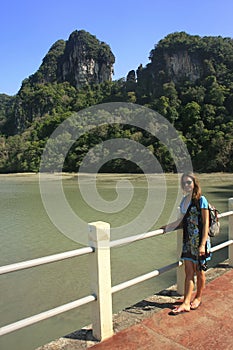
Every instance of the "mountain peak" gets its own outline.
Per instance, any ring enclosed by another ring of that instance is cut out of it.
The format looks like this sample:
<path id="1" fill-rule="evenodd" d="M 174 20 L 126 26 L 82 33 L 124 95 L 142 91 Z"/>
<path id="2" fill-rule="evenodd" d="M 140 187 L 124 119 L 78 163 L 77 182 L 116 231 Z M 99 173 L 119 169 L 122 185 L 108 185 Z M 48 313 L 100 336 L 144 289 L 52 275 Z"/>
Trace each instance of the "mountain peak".
<path id="1" fill-rule="evenodd" d="M 44 58 L 41 65 L 36 73 L 29 77 L 30 84 L 40 83 L 69 82 L 73 87 L 80 88 L 87 84 L 96 84 L 112 80 L 113 66 L 115 58 L 109 46 L 105 43 L 100 41 L 93 35 L 83 30 L 75 30 L 70 35 L 68 41 L 58 40 L 53 44 Z M 24 82 L 28 82 L 27 78 Z"/>

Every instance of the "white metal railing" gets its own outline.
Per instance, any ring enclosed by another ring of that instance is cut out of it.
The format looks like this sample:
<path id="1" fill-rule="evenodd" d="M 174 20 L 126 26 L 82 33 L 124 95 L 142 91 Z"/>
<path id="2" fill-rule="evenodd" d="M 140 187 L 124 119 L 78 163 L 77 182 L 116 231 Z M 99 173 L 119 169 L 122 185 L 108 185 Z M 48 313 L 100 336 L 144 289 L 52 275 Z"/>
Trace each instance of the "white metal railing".
<path id="1" fill-rule="evenodd" d="M 168 265 L 162 268 L 137 277 L 128 281 L 121 283 L 111 288 L 112 293 L 113 293 L 117 292 L 134 285 L 157 276 L 172 269 L 181 265 L 183 264 L 181 263 L 183 262 L 179 261 L 178 262 Z"/>
<path id="2" fill-rule="evenodd" d="M 56 254 L 44 257 L 38 258 L 31 260 L 21 262 L 8 265 L 0 267 L 0 275 L 25 269 L 43 265 L 46 264 L 63 260 L 74 257 L 80 256 L 86 254 L 91 253 L 95 250 L 91 247 L 86 247 L 84 248 L 78 249 L 66 252 Z"/>
<path id="3" fill-rule="evenodd" d="M 90 295 L 81 299 L 65 304 L 50 310 L 41 313 L 24 319 L 0 328 L 0 335 L 4 335 L 12 332 L 39 322 L 60 314 L 86 304 L 95 300 L 97 299 L 94 295 Z"/>
<path id="4" fill-rule="evenodd" d="M 113 334 L 112 319 L 112 294 L 146 280 L 157 276 L 174 268 L 177 268 L 177 291 L 182 290 L 184 276 L 182 263 L 179 259 L 174 263 L 124 282 L 112 287 L 111 284 L 110 248 L 128 244 L 136 241 L 163 234 L 163 230 L 160 229 L 153 231 L 113 241 L 110 242 L 110 224 L 102 222 L 96 222 L 89 225 L 89 247 L 83 248 L 26 261 L 0 267 L 0 274 L 4 274 L 34 267 L 79 256 L 89 253 L 91 268 L 91 286 L 92 294 L 82 298 L 55 308 L 2 327 L 0 329 L 0 335 L 4 335 L 60 314 L 91 302 L 93 307 L 92 318 L 92 323 L 93 335 L 100 340 L 107 338 Z M 233 266 L 233 197 L 228 200 L 229 211 L 224 213 L 218 214 L 219 218 L 229 217 L 229 240 L 211 248 L 211 251 L 214 252 L 225 247 L 229 246 L 229 264 Z M 181 241 L 179 231 L 177 234 L 177 250 L 179 253 Z"/>

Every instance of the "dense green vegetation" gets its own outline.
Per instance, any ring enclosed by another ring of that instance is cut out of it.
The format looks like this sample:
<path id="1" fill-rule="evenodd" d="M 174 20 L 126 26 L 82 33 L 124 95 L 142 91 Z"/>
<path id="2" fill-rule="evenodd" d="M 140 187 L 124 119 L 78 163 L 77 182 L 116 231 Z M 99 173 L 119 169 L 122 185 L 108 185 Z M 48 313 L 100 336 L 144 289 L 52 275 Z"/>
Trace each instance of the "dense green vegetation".
<path id="1" fill-rule="evenodd" d="M 90 84 L 78 89 L 67 82 L 55 82 L 55 72 L 52 68 L 54 56 L 58 57 L 63 49 L 63 41 L 58 41 L 50 52 L 51 62 L 47 56 L 44 68 L 50 71 L 51 82 L 45 82 L 39 78 L 42 73 L 38 72 L 31 78 L 25 80 L 18 94 L 13 97 L 0 95 L 0 172 L 38 171 L 42 152 L 46 142 L 53 130 L 64 120 L 72 114 L 92 105 L 108 102 L 130 102 L 145 106 L 158 112 L 170 121 L 179 132 L 187 146 L 193 162 L 194 171 L 207 172 L 222 171 L 233 172 L 233 40 L 229 38 L 192 36 L 182 32 L 171 34 L 159 42 L 150 53 L 150 63 L 145 67 L 139 66 L 136 72 L 131 71 L 126 79 L 94 85 Z M 103 140 L 116 137 L 125 137 L 140 142 L 156 155 L 165 171 L 175 171 L 172 157 L 164 146 L 153 136 L 141 130 L 116 124 L 105 128 L 100 128 L 84 136 L 73 145 L 64 165 L 64 171 L 77 171 L 86 151 Z M 102 170 L 112 172 L 130 172 L 141 171 L 138 167 L 119 158 L 106 164 Z M 183 59 L 190 67 L 186 70 L 178 66 Z M 178 60 L 177 66 L 171 65 L 174 58 Z M 16 128 L 17 117 L 20 122 L 21 128 Z M 101 49 L 105 55 L 104 44 Z"/>

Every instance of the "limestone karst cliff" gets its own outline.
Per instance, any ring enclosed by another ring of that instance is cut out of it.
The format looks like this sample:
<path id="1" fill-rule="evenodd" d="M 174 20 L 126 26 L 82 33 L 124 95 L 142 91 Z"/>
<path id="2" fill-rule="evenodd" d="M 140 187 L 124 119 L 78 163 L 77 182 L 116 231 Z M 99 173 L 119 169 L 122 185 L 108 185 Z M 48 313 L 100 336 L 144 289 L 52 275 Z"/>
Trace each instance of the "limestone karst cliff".
<path id="1" fill-rule="evenodd" d="M 71 115 L 92 106 L 108 102 L 131 102 L 148 107 L 162 115 L 174 126 L 187 146 L 195 171 L 202 172 L 224 171 L 233 172 L 233 166 L 233 38 L 201 37 L 183 32 L 170 34 L 156 44 L 149 54 L 149 63 L 145 66 L 139 64 L 138 69 L 130 70 L 126 78 L 111 81 L 114 61 L 114 57 L 108 45 L 99 41 L 92 35 L 84 31 L 77 31 L 72 33 L 67 41 L 59 40 L 52 45 L 37 72 L 23 81 L 21 88 L 15 96 L 0 95 L 0 171 L 5 172 L 38 171 L 44 146 L 54 130 Z M 72 146 L 65 162 L 64 171 L 77 171 L 87 151 L 100 142 L 115 138 L 127 138 L 141 143 L 151 151 L 162 165 L 165 172 L 177 171 L 172 156 L 155 136 L 130 126 L 110 125 L 86 134 Z M 135 165 L 120 159 L 106 163 L 101 171 L 120 172 L 139 172 Z M 65 135 L 66 140 L 73 139 L 73 133 Z"/>
<path id="2" fill-rule="evenodd" d="M 202 71 L 202 66 L 200 61 L 201 60 L 188 53 L 190 52 L 185 50 L 181 50 L 171 54 L 166 53 L 164 54 L 164 58 L 167 69 L 168 76 L 170 76 L 175 83 L 183 78 L 189 79 L 190 82 L 194 82 L 201 77 Z"/>
<path id="3" fill-rule="evenodd" d="M 33 75 L 23 81 L 22 86 L 16 96 L 11 117 L 8 121 L 9 126 L 5 126 L 6 133 L 19 133 L 26 129 L 36 118 L 41 117 L 46 114 L 50 114 L 54 111 L 64 109 L 70 109 L 69 104 L 71 98 L 68 94 L 75 95 L 69 87 L 80 89 L 87 85 L 99 84 L 108 81 L 112 81 L 113 69 L 115 58 L 109 46 L 105 43 L 100 41 L 93 35 L 83 30 L 72 32 L 67 41 L 59 40 L 53 44 L 44 58 L 40 67 Z M 67 84 L 68 91 L 64 92 L 62 88 L 59 88 L 59 83 Z"/>
<path id="4" fill-rule="evenodd" d="M 107 44 L 100 42 L 93 36 L 84 31 L 75 31 L 70 36 L 66 44 L 63 56 L 62 56 L 58 66 L 58 81 L 62 82 L 67 81 L 77 88 L 89 83 L 99 84 L 105 81 L 112 81 L 113 65 L 115 61 L 115 58 Z"/>
<path id="5" fill-rule="evenodd" d="M 233 40 L 229 38 L 213 37 L 200 37 L 183 32 L 170 34 L 158 42 L 151 51 L 149 57 L 150 62 L 145 66 L 139 65 L 138 70 L 131 70 L 124 81 L 124 77 L 112 82 L 113 67 L 115 58 L 109 46 L 84 30 L 72 32 L 67 41 L 63 40 L 56 41 L 45 56 L 39 69 L 32 75 L 23 81 L 21 89 L 15 96 L 6 101 L 4 96 L 0 97 L 1 106 L 0 111 L 0 133 L 8 135 L 19 134 L 29 127 L 35 121 L 44 116 L 48 118 L 57 113 L 76 112 L 91 105 L 105 102 L 124 101 L 147 105 L 163 113 L 167 112 L 167 118 L 173 122 L 179 119 L 180 113 L 178 106 L 183 103 L 195 101 L 199 103 L 206 103 L 221 106 L 224 102 L 232 114 L 232 96 L 227 96 L 231 94 L 232 84 Z"/>
<path id="6" fill-rule="evenodd" d="M 87 84 L 98 84 L 103 82 L 112 80 L 113 70 L 113 65 L 115 61 L 115 58 L 109 46 L 105 43 L 100 41 L 93 35 L 83 30 L 72 32 L 67 41 L 59 40 L 54 44 L 53 44 L 36 73 L 29 77 L 30 82 L 35 83 L 69 82 L 73 87 L 80 88 Z"/>
<path id="7" fill-rule="evenodd" d="M 231 75 L 232 65 L 232 55 L 230 54 L 233 42 L 231 38 L 211 37 L 202 37 L 188 34 L 184 32 L 177 32 L 168 35 L 163 39 L 158 42 L 150 53 L 149 57 L 150 61 L 145 67 L 139 66 L 135 73 L 135 80 L 143 93 L 147 94 L 149 93 L 156 97 L 161 93 L 161 89 L 164 83 L 173 82 L 176 86 L 190 85 L 202 81 L 209 76 L 216 76 L 221 80 L 225 73 Z M 133 70 L 127 77 L 127 81 L 132 85 Z"/>

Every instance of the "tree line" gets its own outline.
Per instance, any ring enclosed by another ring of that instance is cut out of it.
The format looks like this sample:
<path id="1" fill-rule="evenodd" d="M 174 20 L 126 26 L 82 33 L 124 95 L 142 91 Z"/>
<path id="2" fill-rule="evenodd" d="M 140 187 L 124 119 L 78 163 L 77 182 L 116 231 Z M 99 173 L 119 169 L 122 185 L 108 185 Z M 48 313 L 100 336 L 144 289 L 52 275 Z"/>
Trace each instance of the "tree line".
<path id="1" fill-rule="evenodd" d="M 88 107 L 107 102 L 126 102 L 135 103 L 149 108 L 158 112 L 174 126 L 187 146 L 193 165 L 194 170 L 200 172 L 233 171 L 233 42 L 231 38 L 191 36 L 185 33 L 174 33 L 161 40 L 150 53 L 150 63 L 145 67 L 139 66 L 136 72 L 130 71 L 126 79 L 122 78 L 116 81 L 109 81 L 99 84 L 88 84 L 78 90 L 67 82 L 59 83 L 32 83 L 26 80 L 17 95 L 12 97 L 5 95 L 0 95 L 0 172 L 4 173 L 13 172 L 39 172 L 41 155 L 48 139 L 58 125 L 72 115 L 73 112 L 78 112 Z M 126 138 L 139 142 L 151 151 L 162 165 L 164 171 L 176 171 L 172 156 L 160 141 L 145 131 L 121 124 L 116 124 L 97 129 L 83 136 L 73 144 L 65 160 L 63 171 L 77 171 L 86 153 L 97 144 L 110 138 Z M 165 58 L 170 55 L 184 52 L 192 57 L 199 68 L 199 77 L 194 81 L 190 76 L 174 75 Z M 119 158 L 108 162 L 101 170 L 109 172 L 141 172 L 140 167 L 123 159 Z M 18 129 L 16 129 L 16 121 L 18 117 Z"/>

